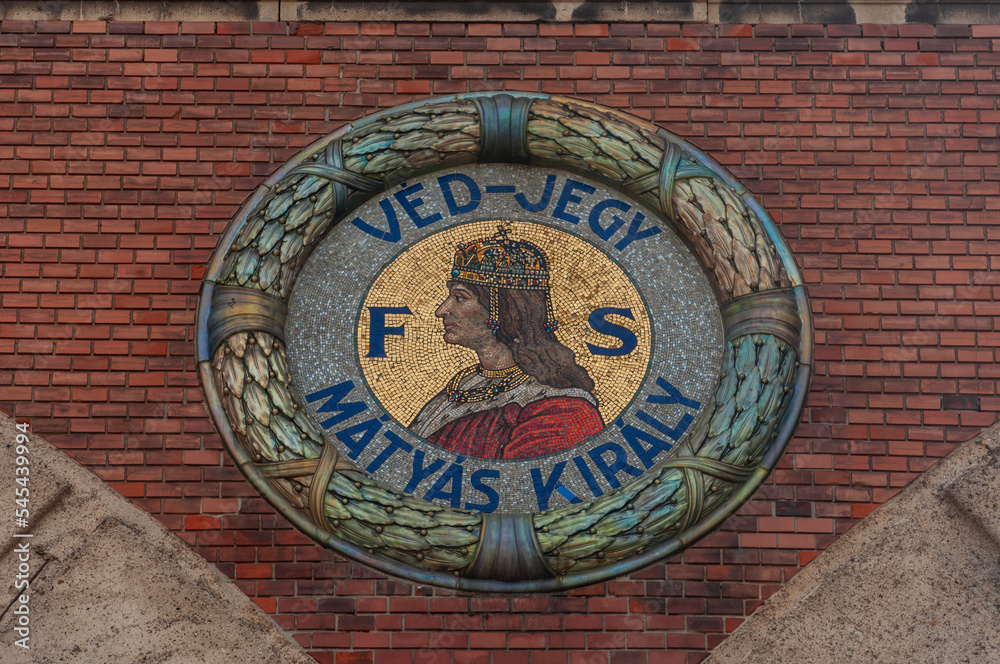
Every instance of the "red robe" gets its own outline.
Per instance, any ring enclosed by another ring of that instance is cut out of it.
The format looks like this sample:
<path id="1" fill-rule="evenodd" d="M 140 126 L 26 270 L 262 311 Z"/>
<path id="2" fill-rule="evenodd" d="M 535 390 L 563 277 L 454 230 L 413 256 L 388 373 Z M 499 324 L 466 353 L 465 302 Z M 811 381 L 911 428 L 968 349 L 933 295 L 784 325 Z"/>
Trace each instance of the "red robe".
<path id="1" fill-rule="evenodd" d="M 499 459 L 518 459 L 539 457 L 562 451 L 575 446 L 603 430 L 604 424 L 597 408 L 585 399 L 572 397 L 550 397 L 531 402 L 522 407 L 517 403 L 510 403 L 498 408 L 472 413 L 448 423 L 426 438 L 429 442 L 450 451 L 476 457 Z"/>

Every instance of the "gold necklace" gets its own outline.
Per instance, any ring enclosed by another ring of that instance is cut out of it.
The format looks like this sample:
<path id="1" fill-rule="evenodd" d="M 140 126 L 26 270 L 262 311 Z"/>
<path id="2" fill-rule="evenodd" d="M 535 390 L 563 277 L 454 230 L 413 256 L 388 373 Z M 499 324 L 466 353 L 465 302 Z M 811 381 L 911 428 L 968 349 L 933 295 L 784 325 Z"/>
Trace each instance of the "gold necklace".
<path id="1" fill-rule="evenodd" d="M 529 378 L 517 365 L 501 370 L 488 370 L 479 365 L 474 365 L 461 370 L 447 383 L 446 390 L 449 401 L 460 403 L 466 403 L 483 401 L 510 390 L 522 384 Z M 458 389 L 460 382 L 473 373 L 477 373 L 486 378 L 500 378 L 500 381 L 493 385 L 479 387 L 467 390 Z"/>
<path id="2" fill-rule="evenodd" d="M 507 368 L 498 370 L 490 370 L 486 369 L 480 364 L 474 368 L 477 373 L 486 378 L 502 378 L 516 374 L 523 373 L 520 368 L 515 365 L 513 365 Z"/>

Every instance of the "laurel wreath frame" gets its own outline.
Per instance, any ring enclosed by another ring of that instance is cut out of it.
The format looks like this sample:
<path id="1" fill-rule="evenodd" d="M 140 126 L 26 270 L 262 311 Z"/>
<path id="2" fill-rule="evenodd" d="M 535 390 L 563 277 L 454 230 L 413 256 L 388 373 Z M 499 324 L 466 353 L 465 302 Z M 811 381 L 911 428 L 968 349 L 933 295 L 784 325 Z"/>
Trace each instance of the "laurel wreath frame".
<path id="1" fill-rule="evenodd" d="M 792 256 L 770 217 L 743 187 L 708 155 L 663 129 L 615 110 L 570 98 L 541 94 L 485 92 L 419 101 L 376 113 L 327 135 L 292 158 L 255 190 L 230 223 L 207 270 L 200 297 L 196 326 L 198 371 L 215 427 L 242 473 L 274 508 L 318 543 L 379 570 L 420 583 L 476 592 L 553 592 L 599 582 L 634 571 L 678 552 L 712 531 L 747 500 L 774 467 L 793 434 L 809 387 L 812 359 L 812 328 L 805 288 Z M 534 164 L 578 173 L 599 180 L 645 203 L 683 238 L 703 266 L 720 302 L 727 346 L 714 398 L 668 458 L 629 484 L 589 502 L 528 514 L 490 515 L 442 507 L 378 483 L 324 441 L 321 428 L 307 413 L 288 368 L 283 335 L 287 303 L 299 270 L 324 234 L 365 200 L 413 176 L 474 162 Z"/>

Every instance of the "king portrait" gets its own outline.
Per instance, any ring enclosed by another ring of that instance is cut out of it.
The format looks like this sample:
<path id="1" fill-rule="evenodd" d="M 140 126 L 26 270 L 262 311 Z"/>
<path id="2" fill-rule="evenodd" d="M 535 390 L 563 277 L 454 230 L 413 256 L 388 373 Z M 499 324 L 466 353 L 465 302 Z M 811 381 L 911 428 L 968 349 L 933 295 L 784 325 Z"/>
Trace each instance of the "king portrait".
<path id="1" fill-rule="evenodd" d="M 594 393 L 594 383 L 586 369 L 577 363 L 574 352 L 558 340 L 550 290 L 550 260 L 538 245 L 511 238 L 509 229 L 501 225 L 495 235 L 457 246 L 448 284 L 448 295 L 434 313 L 443 325 L 444 342 L 474 350 L 479 361 L 455 374 L 441 392 L 428 401 L 410 425 L 410 429 L 431 443 L 458 454 L 493 459 L 519 459 L 539 457 L 570 449 L 603 430 L 604 425 Z"/>

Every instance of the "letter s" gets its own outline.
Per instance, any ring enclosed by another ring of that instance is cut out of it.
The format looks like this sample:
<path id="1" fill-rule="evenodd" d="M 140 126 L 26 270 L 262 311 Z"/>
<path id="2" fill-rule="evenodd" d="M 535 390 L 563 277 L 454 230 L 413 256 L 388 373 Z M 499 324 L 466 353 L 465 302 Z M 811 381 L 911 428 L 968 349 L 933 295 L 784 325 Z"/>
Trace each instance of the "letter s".
<path id="1" fill-rule="evenodd" d="M 475 510 L 485 513 L 491 513 L 499 506 L 499 496 L 496 490 L 484 481 L 488 478 L 492 479 L 496 479 L 500 477 L 499 471 L 492 469 L 479 469 L 472 474 L 471 481 L 474 489 L 486 496 L 487 500 L 486 504 L 479 504 L 467 502 L 464 508 L 467 510 Z"/>
<path id="2" fill-rule="evenodd" d="M 592 329 L 599 333 L 619 339 L 623 344 L 618 348 L 608 348 L 586 344 L 592 354 L 615 357 L 627 355 L 637 347 L 638 341 L 634 333 L 629 329 L 606 320 L 607 315 L 616 314 L 634 321 L 631 310 L 611 307 L 604 307 L 595 310 L 589 315 L 588 322 Z"/>

